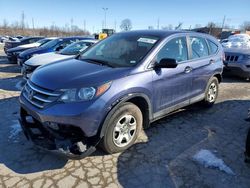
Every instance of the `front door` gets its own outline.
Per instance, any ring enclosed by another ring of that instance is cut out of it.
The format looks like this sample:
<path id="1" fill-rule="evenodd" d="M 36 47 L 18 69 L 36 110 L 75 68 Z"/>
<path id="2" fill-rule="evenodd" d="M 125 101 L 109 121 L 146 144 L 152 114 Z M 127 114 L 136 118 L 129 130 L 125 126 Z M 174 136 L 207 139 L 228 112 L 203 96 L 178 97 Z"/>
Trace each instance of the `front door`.
<path id="1" fill-rule="evenodd" d="M 178 62 L 178 66 L 175 68 L 169 68 L 153 69 L 153 82 L 154 96 L 153 94 L 154 102 L 154 109 L 155 115 L 153 116 L 158 116 L 162 115 L 170 109 L 185 103 L 187 105 L 189 104 L 190 92 L 192 85 L 192 70 L 189 65 L 188 58 L 188 53 L 187 46 L 186 37 L 176 37 L 167 42 L 160 50 L 156 56 L 155 59 L 156 62 L 160 62 L 161 59 L 168 58 L 174 59 Z"/>

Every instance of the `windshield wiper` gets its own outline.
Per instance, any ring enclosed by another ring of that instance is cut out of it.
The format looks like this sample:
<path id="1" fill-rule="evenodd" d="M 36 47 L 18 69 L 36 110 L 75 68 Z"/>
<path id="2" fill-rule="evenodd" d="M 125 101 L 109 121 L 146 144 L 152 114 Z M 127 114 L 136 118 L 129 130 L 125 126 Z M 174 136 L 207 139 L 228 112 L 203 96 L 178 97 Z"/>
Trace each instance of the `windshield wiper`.
<path id="1" fill-rule="evenodd" d="M 83 58 L 84 59 L 80 59 L 86 61 L 96 64 L 98 64 L 104 66 L 106 66 L 114 68 L 114 66 L 110 64 L 109 63 L 109 62 L 102 60 L 97 59 L 85 58 L 87 59 Z"/>

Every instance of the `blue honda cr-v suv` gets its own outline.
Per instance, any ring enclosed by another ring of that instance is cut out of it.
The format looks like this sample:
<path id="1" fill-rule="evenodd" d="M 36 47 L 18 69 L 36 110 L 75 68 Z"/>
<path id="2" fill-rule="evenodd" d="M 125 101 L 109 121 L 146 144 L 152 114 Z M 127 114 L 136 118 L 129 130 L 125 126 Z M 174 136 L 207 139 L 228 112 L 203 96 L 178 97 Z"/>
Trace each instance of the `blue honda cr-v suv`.
<path id="1" fill-rule="evenodd" d="M 21 109 L 20 120 L 25 135 L 36 144 L 45 148 L 62 152 L 71 157 L 83 157 L 94 151 L 97 145 L 101 145 L 103 149 L 109 153 L 120 152 L 131 146 L 135 141 L 142 127 L 148 127 L 150 123 L 164 116 L 173 111 L 201 100 L 205 106 L 212 106 L 217 98 L 223 65 L 223 58 L 224 54 L 221 46 L 216 39 L 208 35 L 183 31 L 151 31 L 134 31 L 115 34 L 98 43 L 83 54 L 75 59 L 43 66 L 34 72 L 22 91 L 20 98 Z"/>

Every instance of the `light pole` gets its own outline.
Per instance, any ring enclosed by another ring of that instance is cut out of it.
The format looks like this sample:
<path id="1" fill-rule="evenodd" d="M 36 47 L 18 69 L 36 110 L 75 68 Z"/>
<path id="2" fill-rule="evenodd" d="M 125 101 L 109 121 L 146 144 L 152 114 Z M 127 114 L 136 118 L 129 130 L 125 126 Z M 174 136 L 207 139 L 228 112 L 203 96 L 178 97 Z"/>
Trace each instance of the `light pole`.
<path id="1" fill-rule="evenodd" d="M 102 8 L 104 11 L 104 29 L 106 29 L 106 13 L 108 9 L 109 8 Z"/>

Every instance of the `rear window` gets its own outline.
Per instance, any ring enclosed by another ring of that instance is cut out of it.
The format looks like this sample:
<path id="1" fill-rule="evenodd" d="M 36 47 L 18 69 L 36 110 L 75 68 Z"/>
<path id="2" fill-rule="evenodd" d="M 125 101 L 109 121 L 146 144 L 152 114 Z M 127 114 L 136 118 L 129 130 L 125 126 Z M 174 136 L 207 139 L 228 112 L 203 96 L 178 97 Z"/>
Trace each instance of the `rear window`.
<path id="1" fill-rule="evenodd" d="M 210 50 L 210 55 L 215 54 L 218 50 L 218 46 L 213 42 L 209 40 L 208 41 L 207 39 Z"/>

